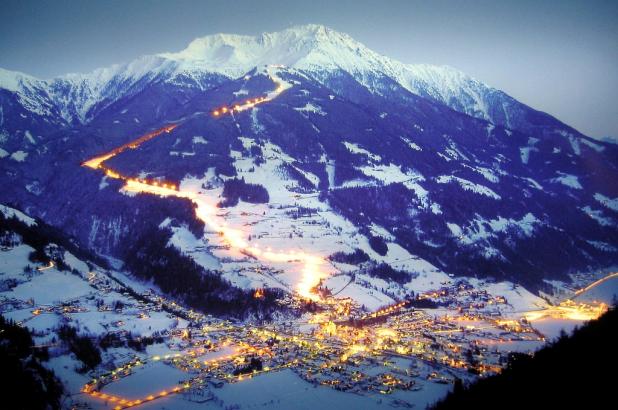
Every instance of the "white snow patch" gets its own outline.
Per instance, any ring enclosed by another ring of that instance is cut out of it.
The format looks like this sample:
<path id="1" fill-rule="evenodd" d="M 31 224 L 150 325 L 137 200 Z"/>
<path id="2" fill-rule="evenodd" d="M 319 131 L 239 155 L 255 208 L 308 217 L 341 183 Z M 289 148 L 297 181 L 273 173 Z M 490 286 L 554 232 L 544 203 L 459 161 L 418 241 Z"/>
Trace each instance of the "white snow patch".
<path id="1" fill-rule="evenodd" d="M 447 223 L 448 228 L 454 237 L 458 238 L 464 245 L 471 245 L 491 238 L 495 238 L 498 232 L 504 233 L 511 230 L 520 235 L 531 237 L 534 232 L 535 227 L 542 222 L 532 214 L 528 213 L 520 219 L 506 218 L 500 216 L 496 219 L 487 220 L 477 215 L 477 217 L 473 220 L 464 228 L 454 223 Z M 490 247 L 485 248 L 486 253 L 492 257 L 497 256 L 497 253 L 489 249 Z"/>
<path id="2" fill-rule="evenodd" d="M 600 203 L 604 206 L 616 212 L 618 212 L 618 197 L 613 199 L 610 198 L 603 195 L 599 193 L 595 193 L 594 198 Z"/>
<path id="3" fill-rule="evenodd" d="M 107 179 L 107 176 L 103 176 L 100 182 L 99 186 L 99 190 L 102 190 L 108 186 L 109 186 L 109 183 Z"/>
<path id="4" fill-rule="evenodd" d="M 582 143 L 593 149 L 597 152 L 602 152 L 606 148 L 600 145 L 583 138 L 579 141 Z"/>
<path id="5" fill-rule="evenodd" d="M 370 226 L 371 233 L 375 235 L 373 236 L 379 236 L 389 241 L 394 241 L 395 237 L 388 231 L 384 228 L 374 223 L 373 222 Z"/>
<path id="6" fill-rule="evenodd" d="M 206 144 L 209 142 L 201 136 L 194 136 L 192 140 L 192 143 L 195 144 Z"/>
<path id="7" fill-rule="evenodd" d="M 391 163 L 387 165 L 378 165 L 359 167 L 357 168 L 366 175 L 376 179 L 386 184 L 397 183 L 402 183 L 405 187 L 414 192 L 417 197 L 423 206 L 428 206 L 428 192 L 417 182 L 426 180 L 422 175 L 414 171 L 403 172 L 400 166 Z"/>
<path id="8" fill-rule="evenodd" d="M 0 205 L 0 210 L 6 219 L 14 217 L 28 226 L 32 226 L 36 225 L 36 221 L 22 212 L 18 210 L 4 205 Z"/>
<path id="9" fill-rule="evenodd" d="M 308 102 L 302 107 L 297 107 L 293 109 L 300 112 L 309 112 L 323 116 L 327 113 L 323 111 L 321 107 L 310 102 Z"/>
<path id="10" fill-rule="evenodd" d="M 24 134 L 24 135 L 28 140 L 31 144 L 36 144 L 36 142 L 34 138 L 30 132 L 29 130 L 26 130 Z"/>
<path id="11" fill-rule="evenodd" d="M 422 151 L 422 148 L 418 145 L 410 140 L 410 139 L 403 137 L 401 137 L 404 142 L 412 149 L 418 151 Z"/>
<path id="12" fill-rule="evenodd" d="M 79 259 L 69 252 L 65 250 L 63 257 L 66 264 L 72 269 L 74 269 L 84 276 L 88 274 L 90 270 L 89 266 L 84 262 Z"/>
<path id="13" fill-rule="evenodd" d="M 477 184 L 468 180 L 454 176 L 442 175 L 437 178 L 436 181 L 441 184 L 456 182 L 460 185 L 462 189 L 473 192 L 479 194 L 484 195 L 493 199 L 500 200 L 501 198 L 499 195 L 489 188 L 483 185 Z"/>
<path id="14" fill-rule="evenodd" d="M 442 214 L 442 212 L 441 208 L 439 204 L 434 202 L 435 203 L 432 203 L 430 208 L 432 213 L 436 215 L 438 215 Z"/>
<path id="15" fill-rule="evenodd" d="M 524 179 L 529 182 L 530 185 L 536 189 L 541 190 L 543 190 L 543 187 L 535 180 L 531 178 L 525 177 Z"/>
<path id="16" fill-rule="evenodd" d="M 11 154 L 11 159 L 12 159 L 18 162 L 22 162 L 27 158 L 28 154 L 29 153 L 20 150 Z"/>
<path id="17" fill-rule="evenodd" d="M 372 160 L 377 162 L 381 161 L 381 156 L 374 154 L 367 150 L 359 146 L 358 144 L 345 141 L 343 143 L 349 151 L 355 154 L 358 154 L 366 156 Z"/>
<path id="18" fill-rule="evenodd" d="M 180 156 L 184 158 L 184 157 L 191 156 L 195 156 L 195 152 L 186 152 L 170 151 L 169 154 L 171 156 Z"/>
<path id="19" fill-rule="evenodd" d="M 558 172 L 559 176 L 550 180 L 552 182 L 556 183 L 560 183 L 571 188 L 576 189 L 584 189 L 578 180 L 577 176 L 572 175 L 566 173 Z"/>
<path id="20" fill-rule="evenodd" d="M 520 150 L 520 154 L 521 162 L 524 164 L 528 164 L 529 161 L 530 151 L 534 149 L 535 148 L 529 147 L 521 147 Z"/>
<path id="21" fill-rule="evenodd" d="M 572 149 L 575 154 L 579 156 L 581 154 L 580 139 L 572 136 L 569 136 L 569 141 Z"/>
<path id="22" fill-rule="evenodd" d="M 596 210 L 592 209 L 589 205 L 584 207 L 580 209 L 587 214 L 590 217 L 596 221 L 599 225 L 604 226 L 610 226 L 614 225 L 614 222 L 612 218 L 606 217 L 604 216 L 602 211 L 600 210 Z"/>
<path id="23" fill-rule="evenodd" d="M 600 241 L 588 240 L 587 242 L 594 247 L 602 251 L 607 252 L 613 253 L 618 251 L 618 248 L 609 244 L 605 242 Z"/>

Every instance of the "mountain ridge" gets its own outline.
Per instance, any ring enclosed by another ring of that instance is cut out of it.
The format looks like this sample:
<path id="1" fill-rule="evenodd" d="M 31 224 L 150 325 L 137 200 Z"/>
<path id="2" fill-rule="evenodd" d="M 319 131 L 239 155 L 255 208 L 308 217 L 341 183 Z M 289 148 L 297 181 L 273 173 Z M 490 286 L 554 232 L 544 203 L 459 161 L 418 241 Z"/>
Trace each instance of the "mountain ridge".
<path id="1" fill-rule="evenodd" d="M 254 68 L 269 64 L 281 64 L 311 73 L 320 81 L 327 83 L 339 70 L 348 73 L 374 94 L 384 92 L 375 86 L 376 78 L 385 77 L 391 79 L 410 92 L 443 104 L 457 111 L 512 129 L 534 131 L 524 114 L 529 108 L 509 95 L 449 66 L 438 66 L 423 64 L 405 64 L 375 52 L 346 34 L 331 29 L 322 25 L 308 24 L 254 36 L 219 33 L 196 38 L 184 50 L 143 56 L 129 62 L 97 69 L 85 74 L 67 74 L 48 80 L 41 80 L 25 74 L 3 70 L 0 74 L 0 87 L 16 93 L 31 107 L 38 105 L 54 105 L 64 121 L 86 123 L 93 119 L 97 110 L 137 91 L 146 84 L 158 81 L 179 83 L 185 86 L 195 86 L 203 90 L 212 84 L 203 78 L 214 74 L 230 78 L 240 77 Z M 543 121 L 552 127 L 582 135 L 548 114 L 542 113 Z M 29 97 L 35 90 L 43 88 L 48 97 L 37 100 Z"/>

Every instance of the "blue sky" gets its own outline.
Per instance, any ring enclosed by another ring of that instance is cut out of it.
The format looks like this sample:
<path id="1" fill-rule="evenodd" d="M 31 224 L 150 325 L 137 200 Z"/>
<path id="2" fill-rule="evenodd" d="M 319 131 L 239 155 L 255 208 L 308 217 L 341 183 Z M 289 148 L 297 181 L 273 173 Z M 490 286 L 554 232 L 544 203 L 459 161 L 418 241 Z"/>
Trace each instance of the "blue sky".
<path id="1" fill-rule="evenodd" d="M 279 30 L 296 24 L 319 23 L 349 34 L 378 52 L 408 63 L 448 64 L 504 91 L 530 106 L 547 112 L 591 136 L 618 135 L 618 105 L 615 101 L 618 87 L 618 1 L 440 1 L 307 0 L 303 1 L 198 1 L 57 1 L 44 2 L 3 0 L 0 9 L 0 67 L 19 71 L 45 78 L 69 72 L 86 72 L 98 67 L 128 61 L 140 55 L 182 49 L 194 38 L 218 32 L 250 34 Z"/>

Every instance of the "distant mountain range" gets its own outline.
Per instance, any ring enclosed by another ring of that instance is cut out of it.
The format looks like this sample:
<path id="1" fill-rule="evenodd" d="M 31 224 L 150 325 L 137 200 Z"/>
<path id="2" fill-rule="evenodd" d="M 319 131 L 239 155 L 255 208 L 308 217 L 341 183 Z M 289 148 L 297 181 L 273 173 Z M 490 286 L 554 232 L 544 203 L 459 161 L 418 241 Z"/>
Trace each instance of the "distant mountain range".
<path id="1" fill-rule="evenodd" d="M 317 25 L 305 25 L 255 37 L 221 34 L 195 39 L 184 51 L 142 57 L 126 64 L 45 80 L 0 69 L 0 202 L 17 207 L 66 231 L 83 245 L 99 253 L 124 259 L 130 244 L 169 218 L 201 236 L 189 205 L 145 195 L 131 197 L 119 191 L 122 184 L 79 166 L 81 162 L 171 122 L 181 123 L 170 135 L 112 158 L 113 167 L 129 174 L 183 181 L 193 177 L 217 199 L 231 177 L 262 186 L 269 192 L 269 214 L 255 224 L 268 236 L 267 217 L 275 218 L 297 236 L 304 249 L 350 253 L 360 248 L 372 260 L 407 272 L 411 285 L 393 284 L 386 293 L 392 296 L 414 289 L 414 279 L 429 273 L 490 277 L 521 283 L 533 290 L 547 289 L 549 280 L 568 280 L 569 273 L 607 268 L 618 263 L 618 145 L 591 139 L 549 115 L 533 109 L 502 92 L 449 67 L 404 64 L 374 52 L 345 34 Z M 274 101 L 219 120 L 209 114 L 220 106 L 267 93 L 274 87 L 264 66 L 277 65 L 278 76 L 291 86 Z M 230 215 L 251 209 L 242 204 L 229 208 Z M 217 267 L 226 275 L 226 260 L 210 250 L 222 263 Z M 359 268 L 343 263 L 336 268 L 344 272 Z M 333 229 L 354 234 L 332 236 Z M 333 242 L 331 247 L 320 245 L 320 239 Z M 211 245 L 216 245 L 216 237 L 208 237 Z"/>

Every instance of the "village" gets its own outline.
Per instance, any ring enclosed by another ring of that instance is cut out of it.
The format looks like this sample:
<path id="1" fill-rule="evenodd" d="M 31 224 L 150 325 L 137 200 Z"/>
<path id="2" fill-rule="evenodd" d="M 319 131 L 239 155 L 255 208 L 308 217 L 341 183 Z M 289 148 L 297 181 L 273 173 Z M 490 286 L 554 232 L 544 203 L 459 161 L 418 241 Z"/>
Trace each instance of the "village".
<path id="1" fill-rule="evenodd" d="M 415 392 L 450 389 L 458 381 L 464 382 L 500 372 L 513 352 L 531 353 L 545 343 L 546 336 L 534 326 L 534 320 L 545 314 L 589 320 L 602 312 L 606 306 L 569 301 L 536 310 L 529 303 L 524 305 L 529 311 L 520 310 L 521 301 L 512 301 L 521 289 L 512 284 L 501 289 L 491 282 L 477 283 L 475 279 L 453 278 L 439 283 L 436 287 L 371 311 L 350 298 L 333 295 L 319 284 L 310 291 L 317 296 L 310 301 L 298 293 L 288 293 L 278 300 L 282 312 L 297 312 L 281 315 L 270 321 L 223 319 L 193 310 L 117 270 L 104 269 L 82 261 L 60 247 L 52 246 L 45 252 L 54 257 L 49 263 L 33 263 L 29 258 L 33 248 L 15 243 L 1 251 L 7 264 L 3 269 L 0 309 L 3 315 L 32 331 L 37 349 L 45 349 L 50 357 L 48 364 L 68 386 L 70 399 L 76 407 L 120 410 L 171 397 L 197 403 L 219 403 L 227 387 L 279 373 L 296 377 L 308 386 L 351 394 L 373 400 L 383 396 L 389 403 L 410 404 L 415 401 Z M 102 359 L 88 367 L 66 340 L 71 331 L 87 339 Z M 62 285 L 64 292 L 53 295 L 46 290 L 50 282 Z M 264 298 L 265 289 L 257 288 L 252 297 Z"/>

